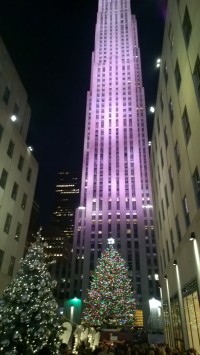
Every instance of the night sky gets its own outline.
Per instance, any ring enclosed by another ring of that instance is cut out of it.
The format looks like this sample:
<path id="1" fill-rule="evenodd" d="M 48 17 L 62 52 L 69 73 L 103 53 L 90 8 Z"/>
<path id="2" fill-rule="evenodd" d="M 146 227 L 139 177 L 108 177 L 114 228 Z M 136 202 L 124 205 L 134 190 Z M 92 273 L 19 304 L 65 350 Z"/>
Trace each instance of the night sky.
<path id="1" fill-rule="evenodd" d="M 7 0 L 0 3 L 0 33 L 27 92 L 32 112 L 27 143 L 34 147 L 34 155 L 39 163 L 39 174 L 36 192 L 36 199 L 41 207 L 40 222 L 43 226 L 50 222 L 57 172 L 62 169 L 74 171 L 77 176 L 81 178 L 86 97 L 87 89 L 89 91 L 91 55 L 94 48 L 94 37 L 98 0 L 60 0 L 54 1 L 48 0 Z M 137 16 L 139 38 L 142 60 L 143 82 L 145 90 L 147 110 L 150 105 L 155 103 L 158 77 L 158 72 L 155 68 L 155 60 L 161 55 L 166 0 L 131 0 L 132 12 Z M 152 123 L 153 117 L 147 113 L 149 137 L 151 137 Z"/>

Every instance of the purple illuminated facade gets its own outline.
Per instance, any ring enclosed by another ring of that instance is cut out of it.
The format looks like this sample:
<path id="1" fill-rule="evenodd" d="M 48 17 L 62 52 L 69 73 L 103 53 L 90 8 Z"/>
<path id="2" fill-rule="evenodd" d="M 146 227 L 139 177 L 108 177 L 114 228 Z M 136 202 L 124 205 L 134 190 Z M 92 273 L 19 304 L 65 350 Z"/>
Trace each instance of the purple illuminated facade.
<path id="1" fill-rule="evenodd" d="M 130 0 L 99 0 L 95 37 L 95 49 L 92 56 L 91 77 L 90 90 L 87 97 L 86 120 L 80 206 L 76 212 L 74 239 L 72 262 L 71 286 L 70 291 L 71 295 L 83 298 L 86 296 L 91 274 L 95 267 L 98 258 L 107 245 L 107 237 L 115 238 L 115 246 L 127 263 L 130 275 L 133 281 L 133 288 L 138 294 L 139 308 L 143 308 L 145 326 L 148 321 L 148 302 L 150 298 L 157 297 L 157 276 L 158 272 L 156 258 L 150 178 L 144 92 L 142 84 L 140 53 L 138 45 L 137 26 L 135 17 L 131 15 Z"/>

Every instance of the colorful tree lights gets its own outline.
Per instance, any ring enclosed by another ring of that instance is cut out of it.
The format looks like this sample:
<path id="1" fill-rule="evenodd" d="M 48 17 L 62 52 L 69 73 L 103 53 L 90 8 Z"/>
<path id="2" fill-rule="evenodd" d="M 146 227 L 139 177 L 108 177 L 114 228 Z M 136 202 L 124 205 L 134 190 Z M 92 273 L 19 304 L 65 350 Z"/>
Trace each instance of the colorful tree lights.
<path id="1" fill-rule="evenodd" d="M 129 279 L 128 272 L 125 262 L 111 244 L 110 244 L 108 248 L 103 252 L 99 260 L 91 282 L 90 289 L 88 292 L 88 297 L 85 301 L 85 308 L 82 317 L 82 324 L 91 327 L 117 328 L 128 327 L 126 326 L 132 327 L 134 324 L 134 314 L 136 306 L 136 302 L 133 291 L 131 289 L 131 280 Z"/>
<path id="2" fill-rule="evenodd" d="M 31 245 L 25 258 L 20 262 L 21 266 L 15 278 L 5 290 L 0 305 L 0 354 L 17 354 L 17 348 L 20 353 L 32 355 L 45 345 L 49 344 L 54 354 L 57 354 L 60 342 L 59 334 L 61 331 L 61 321 L 57 311 L 58 307 L 53 296 L 52 291 L 55 286 L 48 271 L 43 250 L 44 248 L 40 241 L 40 232 L 38 233 L 37 241 Z"/>

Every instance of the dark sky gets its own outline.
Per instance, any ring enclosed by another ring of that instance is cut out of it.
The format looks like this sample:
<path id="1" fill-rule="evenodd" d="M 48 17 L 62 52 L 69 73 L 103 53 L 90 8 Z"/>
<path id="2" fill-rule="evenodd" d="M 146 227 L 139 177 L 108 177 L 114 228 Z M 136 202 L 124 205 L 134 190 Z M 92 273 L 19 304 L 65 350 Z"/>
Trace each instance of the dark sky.
<path id="1" fill-rule="evenodd" d="M 39 163 L 39 174 L 36 192 L 36 198 L 39 203 L 41 211 L 40 220 L 41 224 L 47 224 L 50 219 L 57 171 L 62 169 L 73 170 L 81 177 L 86 97 L 86 93 L 89 88 L 91 55 L 94 45 L 94 37 L 98 0 L 60 0 L 54 1 L 48 0 L 7 0 L 0 3 L 0 33 L 16 68 L 27 91 L 32 112 L 28 138 L 28 143 L 34 147 L 34 154 Z M 136 15 L 138 24 L 139 38 L 142 60 L 143 82 L 145 89 L 147 108 L 155 102 L 158 73 L 155 68 L 155 60 L 161 53 L 164 22 L 164 12 L 166 0 L 131 0 L 132 12 Z M 151 136 L 152 122 L 152 116 L 147 115 L 148 122 L 149 136 Z"/>

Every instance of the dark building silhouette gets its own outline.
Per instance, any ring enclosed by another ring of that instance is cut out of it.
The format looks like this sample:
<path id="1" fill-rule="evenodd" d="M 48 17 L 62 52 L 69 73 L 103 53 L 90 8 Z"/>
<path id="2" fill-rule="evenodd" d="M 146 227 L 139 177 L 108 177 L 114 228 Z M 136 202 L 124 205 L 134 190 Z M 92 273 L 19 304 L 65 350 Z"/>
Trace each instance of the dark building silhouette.
<path id="1" fill-rule="evenodd" d="M 67 238 L 72 239 L 73 235 L 74 225 L 74 220 L 75 210 L 79 203 L 79 185 L 78 178 L 74 176 L 71 172 L 66 171 L 62 171 L 58 173 L 56 186 L 55 193 L 55 201 L 52 221 L 53 225 L 58 226 L 60 230 L 64 233 Z"/>

